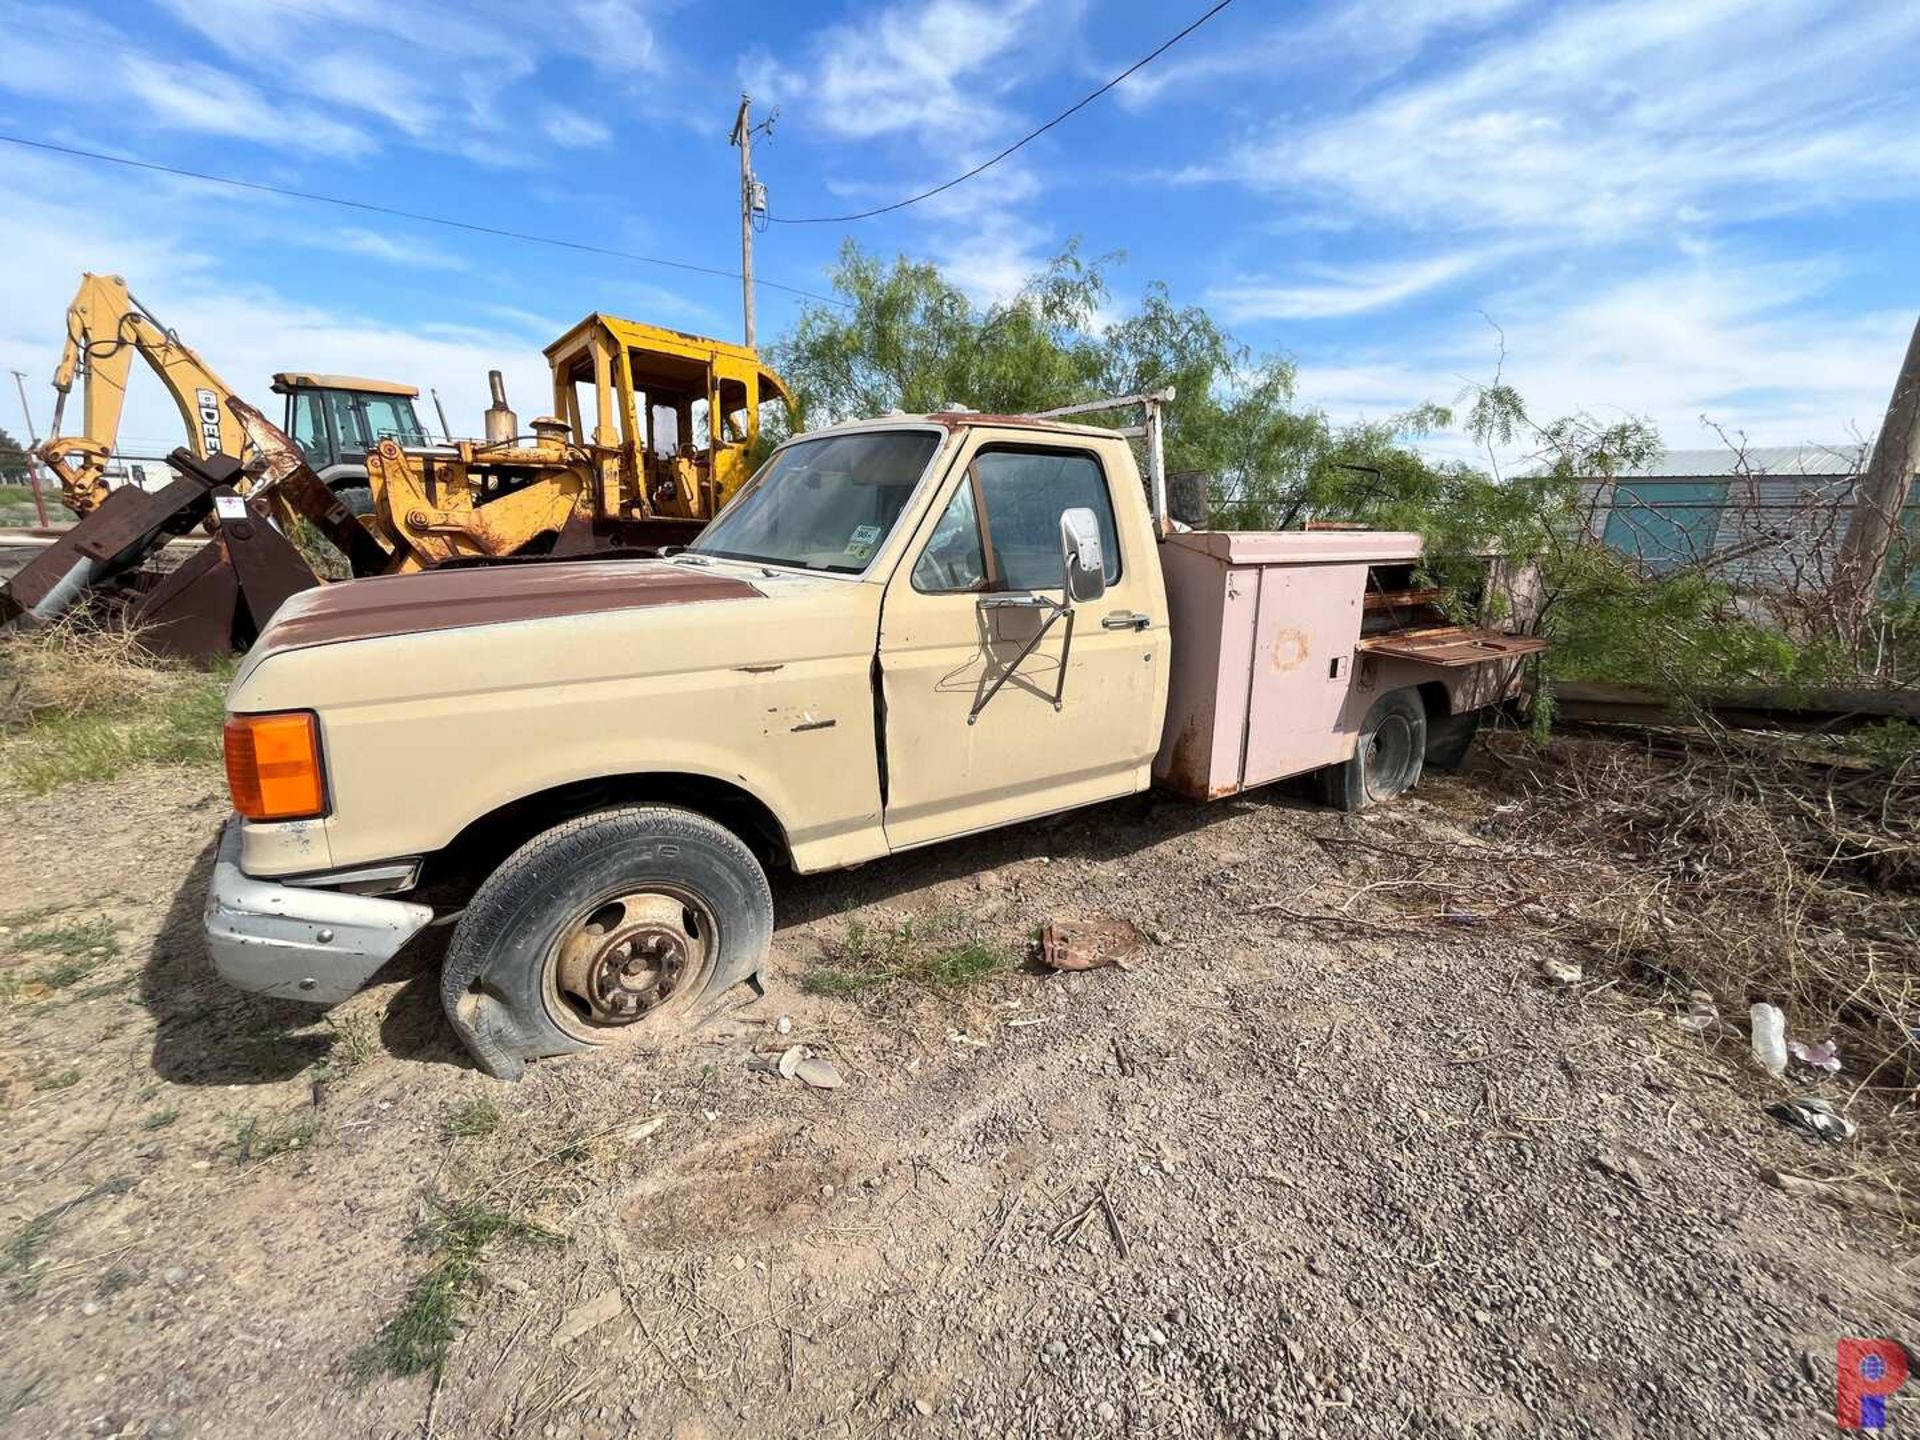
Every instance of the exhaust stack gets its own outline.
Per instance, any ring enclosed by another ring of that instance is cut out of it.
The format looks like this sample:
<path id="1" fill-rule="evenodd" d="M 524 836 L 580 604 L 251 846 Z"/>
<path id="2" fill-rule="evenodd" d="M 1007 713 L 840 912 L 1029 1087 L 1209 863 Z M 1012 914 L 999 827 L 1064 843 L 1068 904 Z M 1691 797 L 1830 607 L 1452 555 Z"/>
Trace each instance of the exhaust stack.
<path id="1" fill-rule="evenodd" d="M 519 434 L 517 415 L 507 404 L 503 374 L 498 370 L 490 370 L 489 377 L 492 404 L 484 414 L 484 431 L 487 444 L 511 445 Z"/>

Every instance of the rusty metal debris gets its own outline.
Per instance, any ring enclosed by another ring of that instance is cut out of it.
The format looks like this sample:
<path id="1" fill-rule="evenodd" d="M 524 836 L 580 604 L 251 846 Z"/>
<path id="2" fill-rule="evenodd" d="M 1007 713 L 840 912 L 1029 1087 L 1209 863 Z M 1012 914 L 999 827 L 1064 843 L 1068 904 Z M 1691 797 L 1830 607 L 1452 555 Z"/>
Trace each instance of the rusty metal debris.
<path id="1" fill-rule="evenodd" d="M 154 494 L 129 485 L 115 490 L 0 589 L 0 624 L 54 620 L 92 593 L 117 607 L 148 649 L 185 658 L 220 653 L 248 646 L 287 597 L 320 581 L 277 525 L 269 494 L 258 487 L 244 498 L 236 490 L 243 477 L 239 463 L 223 453 L 203 460 L 181 447 L 168 458 L 181 478 Z M 161 576 L 140 568 L 154 549 L 205 526 L 213 537 L 183 563 Z"/>
<path id="2" fill-rule="evenodd" d="M 1546 650 L 1548 641 L 1536 636 L 1509 635 L 1497 630 L 1456 626 L 1438 626 L 1372 636 L 1361 640 L 1357 648 L 1368 653 L 1413 660 L 1448 668 L 1478 664 L 1490 660 L 1519 658 Z"/>
<path id="3" fill-rule="evenodd" d="M 1126 962 L 1144 948 L 1147 937 L 1130 922 L 1115 920 L 1057 921 L 1048 922 L 1041 933 L 1041 959 L 1052 969 L 1081 971 L 1113 966 L 1125 968 Z"/>

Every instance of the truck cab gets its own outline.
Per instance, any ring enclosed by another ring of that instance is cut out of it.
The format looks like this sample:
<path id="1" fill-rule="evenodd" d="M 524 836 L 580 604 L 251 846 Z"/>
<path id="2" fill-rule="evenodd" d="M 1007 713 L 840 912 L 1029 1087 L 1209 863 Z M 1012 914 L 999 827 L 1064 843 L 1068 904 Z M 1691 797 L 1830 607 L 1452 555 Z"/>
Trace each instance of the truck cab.
<path id="1" fill-rule="evenodd" d="M 1157 476 L 1144 487 L 1128 432 L 1050 418 L 953 413 L 890 417 L 796 436 L 780 446 L 690 547 L 669 555 L 451 569 L 323 587 L 289 599 L 243 663 L 230 691 L 227 754 L 237 815 L 224 832 L 206 919 L 215 964 L 240 986 L 328 1004 L 352 993 L 442 908 L 461 910 L 441 975 L 445 1010 L 483 1069 L 511 1077 L 531 1058 L 610 1043 L 692 1018 L 763 965 L 774 924 L 767 866 L 826 870 L 1145 790 L 1157 778 L 1206 799 L 1318 767 L 1346 777 L 1334 803 L 1364 804 L 1416 780 L 1430 717 L 1500 692 L 1450 680 L 1437 660 L 1369 654 L 1369 587 L 1418 551 L 1418 537 L 1268 537 L 1262 545 L 1173 533 Z M 1516 652 L 1459 636 L 1441 645 L 1472 676 Z"/>

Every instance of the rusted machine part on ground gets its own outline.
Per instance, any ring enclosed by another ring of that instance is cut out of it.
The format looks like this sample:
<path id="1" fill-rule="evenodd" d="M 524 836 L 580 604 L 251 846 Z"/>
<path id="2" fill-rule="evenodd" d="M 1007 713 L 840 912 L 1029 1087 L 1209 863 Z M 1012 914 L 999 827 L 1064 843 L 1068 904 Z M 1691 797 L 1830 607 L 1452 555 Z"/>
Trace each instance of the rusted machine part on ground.
<path id="1" fill-rule="evenodd" d="M 157 653 L 195 659 L 246 648 L 288 596 L 320 583 L 310 566 L 271 521 L 270 493 L 242 497 L 233 487 L 244 478 L 239 461 L 220 453 L 203 460 L 182 447 L 168 457 L 181 478 L 154 494 L 129 486 L 112 490 L 96 508 L 0 589 L 0 626 L 56 620 L 90 597 L 119 611 L 119 622 L 137 631 L 142 645 Z M 141 567 L 165 541 L 189 533 L 211 517 L 214 537 L 174 570 L 158 575 Z"/>

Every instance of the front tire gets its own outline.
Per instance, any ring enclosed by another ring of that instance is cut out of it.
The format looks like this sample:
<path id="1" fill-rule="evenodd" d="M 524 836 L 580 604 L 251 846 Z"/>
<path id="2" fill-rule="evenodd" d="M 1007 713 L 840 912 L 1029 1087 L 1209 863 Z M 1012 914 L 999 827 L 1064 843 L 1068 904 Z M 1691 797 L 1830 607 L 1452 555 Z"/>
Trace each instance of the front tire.
<path id="1" fill-rule="evenodd" d="M 673 1032 L 736 984 L 760 972 L 774 923 L 771 895 L 763 868 L 737 836 L 702 815 L 673 807 L 649 806 L 594 813 L 548 830 L 517 850 L 480 886 L 454 932 L 441 976 L 445 1012 L 483 1071 L 500 1079 L 518 1079 L 527 1060 Z"/>
<path id="2" fill-rule="evenodd" d="M 1355 812 L 1413 789 L 1421 777 L 1427 743 L 1426 710 L 1417 692 L 1400 688 L 1377 698 L 1363 721 L 1352 760 L 1319 771 L 1321 801 L 1341 811 Z"/>

